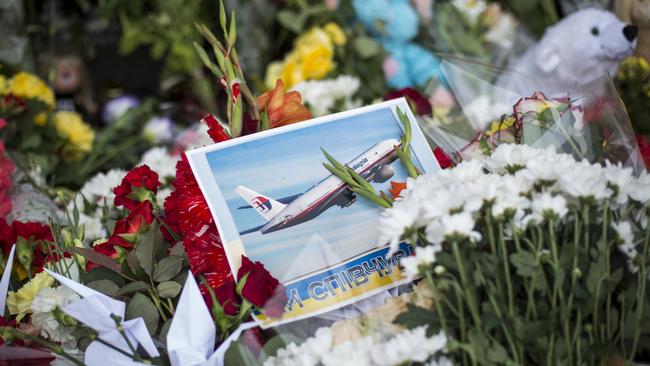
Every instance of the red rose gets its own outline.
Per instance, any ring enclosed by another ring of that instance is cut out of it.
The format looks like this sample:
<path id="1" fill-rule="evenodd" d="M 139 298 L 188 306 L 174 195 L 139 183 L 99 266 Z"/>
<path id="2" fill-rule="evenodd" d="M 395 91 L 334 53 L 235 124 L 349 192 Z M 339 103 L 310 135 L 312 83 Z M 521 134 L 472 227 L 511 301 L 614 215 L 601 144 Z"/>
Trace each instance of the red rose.
<path id="1" fill-rule="evenodd" d="M 646 168 L 646 169 L 650 169 L 650 144 L 648 143 L 648 139 L 645 135 L 641 134 L 637 134 L 636 137 L 640 152 L 643 161 Z"/>
<path id="2" fill-rule="evenodd" d="M 150 169 L 146 164 L 132 169 L 125 176 L 122 180 L 121 184 L 113 189 L 115 196 L 114 205 L 118 207 L 123 206 L 131 211 L 135 209 L 140 202 L 154 198 L 160 183 L 158 179 L 158 174 Z M 152 194 L 145 194 L 147 190 Z"/>
<path id="3" fill-rule="evenodd" d="M 166 241 L 172 242 L 173 238 L 169 231 L 170 230 L 177 234 L 181 234 L 179 223 L 180 218 L 178 213 L 179 209 L 178 205 L 179 193 L 176 189 L 164 200 L 164 221 L 166 225 L 161 226 L 161 231 Z"/>
<path id="4" fill-rule="evenodd" d="M 233 281 L 229 281 L 214 289 L 215 294 L 217 299 L 227 315 L 237 315 L 239 311 L 240 299 L 236 292 L 236 285 Z"/>
<path id="5" fill-rule="evenodd" d="M 442 169 L 445 169 L 450 167 L 454 165 L 452 161 L 449 157 L 440 147 L 436 147 L 434 150 L 434 155 L 439 164 Z"/>
<path id="6" fill-rule="evenodd" d="M 242 263 L 239 269 L 237 277 L 241 280 L 247 275 L 246 281 L 242 290 L 242 296 L 258 308 L 262 308 L 269 317 L 278 317 L 282 315 L 287 299 L 284 286 L 268 272 L 260 262 L 253 262 L 246 257 L 242 255 Z"/>
<path id="7" fill-rule="evenodd" d="M 396 91 L 392 91 L 385 95 L 384 100 L 388 100 L 397 99 L 402 97 L 406 98 L 409 104 L 414 111 L 416 115 L 429 115 L 432 113 L 432 109 L 431 105 L 427 99 L 423 96 L 415 89 L 408 87 Z"/>

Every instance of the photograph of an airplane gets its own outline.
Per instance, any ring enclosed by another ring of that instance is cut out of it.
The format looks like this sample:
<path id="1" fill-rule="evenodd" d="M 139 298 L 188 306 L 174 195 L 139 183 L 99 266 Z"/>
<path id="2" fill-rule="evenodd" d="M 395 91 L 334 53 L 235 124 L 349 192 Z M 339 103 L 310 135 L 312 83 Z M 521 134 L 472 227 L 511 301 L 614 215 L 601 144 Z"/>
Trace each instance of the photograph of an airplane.
<path id="1" fill-rule="evenodd" d="M 344 182 L 334 175 L 330 174 L 305 192 L 275 200 L 241 185 L 236 187 L 236 191 L 248 204 L 237 208 L 242 209 L 254 209 L 266 220 L 266 224 L 239 233 L 243 235 L 259 231 L 261 234 L 265 234 L 288 228 L 314 219 L 332 206 L 348 207 L 356 202 L 356 196 L 347 186 Z M 361 176 L 370 182 L 383 183 L 392 177 L 395 173 L 391 165 L 397 158 L 394 147 L 399 147 L 400 141 L 396 139 L 386 139 L 374 145 L 346 164 Z"/>

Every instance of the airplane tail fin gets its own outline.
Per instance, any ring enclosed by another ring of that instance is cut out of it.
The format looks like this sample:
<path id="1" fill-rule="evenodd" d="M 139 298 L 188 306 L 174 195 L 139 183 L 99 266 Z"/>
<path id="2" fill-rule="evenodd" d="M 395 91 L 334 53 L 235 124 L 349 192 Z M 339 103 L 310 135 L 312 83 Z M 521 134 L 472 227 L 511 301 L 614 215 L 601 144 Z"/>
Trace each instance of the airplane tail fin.
<path id="1" fill-rule="evenodd" d="M 236 187 L 236 192 L 252 207 L 267 221 L 271 220 L 275 216 L 287 206 L 273 199 L 256 192 L 246 187 L 239 185 L 241 186 Z"/>

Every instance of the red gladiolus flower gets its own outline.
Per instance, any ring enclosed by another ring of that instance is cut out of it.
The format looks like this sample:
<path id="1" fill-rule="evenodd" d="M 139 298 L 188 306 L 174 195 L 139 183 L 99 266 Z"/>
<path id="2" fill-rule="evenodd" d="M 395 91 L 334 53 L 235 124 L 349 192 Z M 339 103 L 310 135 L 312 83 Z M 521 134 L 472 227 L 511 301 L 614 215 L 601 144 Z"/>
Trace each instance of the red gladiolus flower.
<path id="1" fill-rule="evenodd" d="M 230 139 L 230 137 L 214 116 L 210 114 L 208 114 L 200 121 L 208 126 L 208 132 L 209 136 L 214 140 L 212 141 L 218 142 L 225 141 Z"/>
<path id="2" fill-rule="evenodd" d="M 119 185 L 113 189 L 115 195 L 114 204 L 117 207 L 123 206 L 131 211 L 135 209 L 139 203 L 150 198 L 143 194 L 143 190 L 149 191 L 154 195 L 155 195 L 160 184 L 157 173 L 153 171 L 146 165 L 142 165 L 135 168 L 128 172 Z"/>
<path id="3" fill-rule="evenodd" d="M 242 296 L 258 308 L 262 308 L 267 316 L 272 317 L 277 317 L 282 316 L 287 300 L 284 286 L 268 272 L 260 262 L 253 262 L 246 257 L 242 255 L 242 263 L 237 275 L 240 280 L 247 276 L 246 281 L 242 290 Z"/>
<path id="4" fill-rule="evenodd" d="M 423 96 L 415 89 L 408 87 L 396 91 L 392 91 L 385 95 L 384 100 L 390 100 L 405 97 L 410 105 L 414 111 L 416 115 L 430 115 L 432 112 L 432 108 L 427 98 Z"/>

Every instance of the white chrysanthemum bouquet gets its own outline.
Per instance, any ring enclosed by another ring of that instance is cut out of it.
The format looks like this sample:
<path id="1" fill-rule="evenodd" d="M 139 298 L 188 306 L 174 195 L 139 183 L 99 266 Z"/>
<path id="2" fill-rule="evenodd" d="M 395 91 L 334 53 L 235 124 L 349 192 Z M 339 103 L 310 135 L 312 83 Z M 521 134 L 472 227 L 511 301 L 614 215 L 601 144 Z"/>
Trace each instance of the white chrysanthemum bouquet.
<path id="1" fill-rule="evenodd" d="M 408 181 L 408 187 L 382 217 L 382 237 L 396 246 L 403 239 L 417 245 L 416 255 L 401 262 L 411 276 L 422 276 L 434 293 L 434 305 L 431 310 L 412 306 L 395 320 L 410 329 L 426 325 L 431 335 L 441 330 L 449 337 L 448 356 L 458 364 L 564 364 L 568 365 L 603 364 L 615 357 L 636 361 L 650 352 L 650 295 L 648 291 L 650 174 L 634 176 L 631 169 L 609 164 L 602 165 L 576 160 L 570 155 L 556 153 L 553 147 L 543 150 L 521 145 L 501 144 L 484 160 L 465 161 L 453 168 Z"/>

